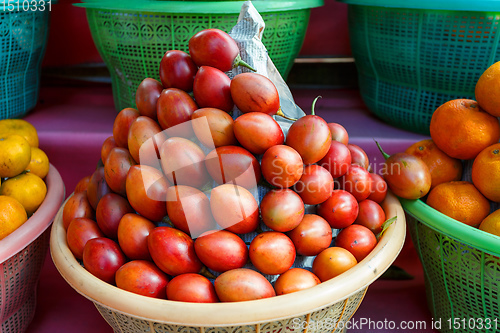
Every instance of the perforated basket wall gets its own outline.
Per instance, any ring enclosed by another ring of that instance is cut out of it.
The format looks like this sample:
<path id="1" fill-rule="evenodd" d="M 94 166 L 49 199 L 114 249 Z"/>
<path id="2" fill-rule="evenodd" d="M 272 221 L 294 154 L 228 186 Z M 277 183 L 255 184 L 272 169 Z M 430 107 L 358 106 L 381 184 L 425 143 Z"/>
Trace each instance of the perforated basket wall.
<path id="1" fill-rule="evenodd" d="M 441 332 L 496 332 L 500 330 L 499 316 L 500 312 L 500 246 L 496 253 L 490 253 L 479 249 L 455 238 L 446 235 L 429 226 L 425 221 L 421 221 L 409 213 L 406 217 L 411 237 L 424 269 L 427 301 L 434 321 L 441 321 Z"/>
<path id="2" fill-rule="evenodd" d="M 0 264 L 0 332 L 5 333 L 18 333 L 25 332 L 32 320 L 35 314 L 37 285 L 42 267 L 48 251 L 50 234 L 50 229 L 48 229 L 21 251 L 4 262 Z"/>
<path id="3" fill-rule="evenodd" d="M 87 16 L 90 28 L 95 44 L 108 68 L 111 75 L 115 107 L 118 111 L 127 107 L 135 107 L 135 91 L 142 80 L 148 76 L 159 80 L 159 64 L 165 52 L 172 49 L 177 49 L 188 52 L 188 39 L 197 32 L 205 28 L 217 28 L 228 32 L 236 24 L 239 13 L 227 14 L 192 14 L 153 12 L 133 12 L 113 10 L 86 8 Z M 267 49 L 270 57 L 281 75 L 286 79 L 303 42 L 310 15 L 310 9 L 291 10 L 278 12 L 260 13 L 266 24 L 263 38 L 263 42 Z"/>
<path id="4" fill-rule="evenodd" d="M 41 66 L 48 36 L 50 11 L 35 7 L 40 10 L 19 11 L 16 4 L 15 10 L 10 11 L 2 6 L 0 12 L 0 119 L 15 118 L 22 117 L 35 107 L 38 98 Z"/>
<path id="5" fill-rule="evenodd" d="M 460 11 L 399 8 L 391 8 L 357 5 L 348 5 L 348 15 L 351 46 L 358 72 L 361 95 L 368 108 L 376 115 L 386 122 L 398 127 L 428 135 L 431 116 L 435 109 L 448 100 L 459 98 L 474 98 L 474 88 L 477 80 L 487 67 L 500 59 L 499 41 L 500 35 L 499 26 L 500 12 Z"/>

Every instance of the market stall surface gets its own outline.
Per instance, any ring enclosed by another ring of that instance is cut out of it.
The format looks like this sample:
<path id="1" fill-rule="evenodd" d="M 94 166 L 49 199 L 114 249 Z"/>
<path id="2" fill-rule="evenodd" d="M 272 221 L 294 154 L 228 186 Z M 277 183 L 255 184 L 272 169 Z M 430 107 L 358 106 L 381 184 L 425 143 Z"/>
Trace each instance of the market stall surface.
<path id="1" fill-rule="evenodd" d="M 104 140 L 112 134 L 113 121 L 117 113 L 114 107 L 110 85 L 104 84 L 87 85 L 43 86 L 40 93 L 40 103 L 25 119 L 35 125 L 39 134 L 40 146 L 47 154 L 51 162 L 59 171 L 65 183 L 67 196 L 71 194 L 80 179 L 92 173 L 100 156 L 100 148 Z M 434 323 L 427 306 L 423 271 L 412 243 L 408 234 L 404 247 L 394 264 L 413 277 L 408 279 L 379 279 L 370 286 L 360 307 L 349 324 L 347 332 L 438 332 L 432 328 Z M 381 167 L 383 159 L 375 144 L 375 140 L 381 143 L 387 153 L 391 154 L 403 150 L 411 144 L 428 136 L 405 131 L 386 124 L 368 112 L 357 89 L 292 89 L 295 101 L 306 113 L 310 112 L 311 103 L 317 95 L 323 96 L 316 104 L 316 113 L 329 122 L 338 122 L 348 130 L 350 142 L 360 146 L 367 152 L 372 168 L 376 171 Z M 34 319 L 27 332 L 45 333 L 70 332 L 75 333 L 92 331 L 98 333 L 113 332 L 92 303 L 69 286 L 57 271 L 49 255 L 47 255 L 38 287 L 38 303 Z"/>

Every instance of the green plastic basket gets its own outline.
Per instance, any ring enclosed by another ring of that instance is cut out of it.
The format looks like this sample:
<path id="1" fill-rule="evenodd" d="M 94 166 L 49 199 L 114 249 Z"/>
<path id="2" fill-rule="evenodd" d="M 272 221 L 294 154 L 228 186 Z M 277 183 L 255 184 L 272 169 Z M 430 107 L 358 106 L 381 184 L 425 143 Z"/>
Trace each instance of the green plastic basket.
<path id="1" fill-rule="evenodd" d="M 111 74 L 112 84 L 115 106 L 118 111 L 127 107 L 135 107 L 135 91 L 142 80 L 147 77 L 159 79 L 158 67 L 162 57 L 166 51 L 173 49 L 188 51 L 188 41 L 192 35 L 205 28 L 217 28 L 228 32 L 236 24 L 243 1 L 126 1 L 116 2 L 89 1 L 76 5 L 86 8 L 88 21 L 95 44 Z M 291 1 L 257 1 L 253 3 L 265 22 L 263 41 L 273 62 L 282 76 L 286 78 L 302 45 L 309 20 L 310 8 L 323 5 L 323 0 L 293 0 Z"/>
<path id="2" fill-rule="evenodd" d="M 499 38 L 500 8 L 498 1 L 486 0 L 465 1 L 461 0 L 421 1 L 411 0 L 404 1 L 388 0 L 339 0 L 348 4 L 348 15 L 349 29 L 352 52 L 357 68 L 361 95 L 368 108 L 377 116 L 386 122 L 398 127 L 423 134 L 429 134 L 429 125 L 432 114 L 437 107 L 449 100 L 459 98 L 474 99 L 474 90 L 476 82 L 482 73 L 493 63 L 500 60 Z"/>
<path id="3" fill-rule="evenodd" d="M 0 119 L 19 118 L 25 115 L 35 107 L 38 99 L 41 65 L 44 54 L 48 36 L 50 11 L 47 6 L 43 11 L 40 3 L 30 2 L 30 10 L 22 10 L 23 1 L 17 2 L 13 6 L 14 1 L 4 1 L 4 5 L 0 2 Z M 12 3 L 13 7 L 7 5 Z M 19 3 L 21 7 L 17 8 Z"/>
<path id="4" fill-rule="evenodd" d="M 430 207 L 420 200 L 410 200 L 400 199 L 405 212 L 410 234 L 424 269 L 426 290 L 428 305 L 433 317 L 433 324 L 440 323 L 440 332 L 500 332 L 500 238 L 464 224 L 452 219 Z"/>

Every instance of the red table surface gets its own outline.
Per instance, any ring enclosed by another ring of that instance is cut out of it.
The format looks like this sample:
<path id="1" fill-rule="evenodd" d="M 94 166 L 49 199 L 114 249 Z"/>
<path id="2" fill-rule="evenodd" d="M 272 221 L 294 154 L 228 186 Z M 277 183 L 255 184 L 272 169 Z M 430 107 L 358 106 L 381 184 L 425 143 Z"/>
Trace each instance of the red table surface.
<path id="1" fill-rule="evenodd" d="M 117 112 L 114 107 L 110 85 L 103 84 L 88 86 L 42 86 L 40 94 L 40 103 L 25 119 L 37 127 L 41 147 L 47 154 L 51 162 L 60 172 L 66 187 L 66 195 L 70 195 L 79 180 L 93 172 L 100 157 L 100 148 L 104 140 L 112 134 L 112 125 Z M 423 271 L 412 243 L 408 234 L 404 247 L 394 263 L 415 277 L 410 280 L 377 280 L 370 286 L 361 305 L 354 316 L 350 332 L 437 332 L 431 329 L 432 319 L 426 302 Z M 428 137 L 395 128 L 382 122 L 367 110 L 357 90 L 323 90 L 291 89 L 296 102 L 304 111 L 309 112 L 312 101 L 318 95 L 324 97 L 316 103 L 316 113 L 329 122 L 341 123 L 348 131 L 351 143 L 358 144 L 366 151 L 374 168 L 382 162 L 382 157 L 375 144 L 374 139 L 380 142 L 388 154 L 403 150 L 412 143 Z M 114 332 L 100 315 L 92 303 L 69 286 L 60 275 L 48 255 L 41 274 L 38 290 L 38 302 L 35 317 L 27 332 L 47 333 L 68 332 Z M 415 329 L 401 329 L 404 324 Z"/>

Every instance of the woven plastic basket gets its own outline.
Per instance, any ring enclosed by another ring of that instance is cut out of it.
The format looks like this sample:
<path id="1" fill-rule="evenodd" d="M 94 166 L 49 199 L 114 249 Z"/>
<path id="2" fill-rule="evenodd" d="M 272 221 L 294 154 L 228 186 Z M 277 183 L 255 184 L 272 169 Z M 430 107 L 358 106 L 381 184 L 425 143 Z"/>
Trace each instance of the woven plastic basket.
<path id="1" fill-rule="evenodd" d="M 415 201 L 400 199 L 407 214 L 407 220 L 410 234 L 421 261 L 424 269 L 427 299 L 429 308 L 433 316 L 433 320 L 441 323 L 440 332 L 500 332 L 500 257 L 500 238 L 456 221 L 433 209 L 420 200 Z"/>
<path id="2" fill-rule="evenodd" d="M 344 274 L 309 289 L 294 293 L 260 300 L 230 303 L 203 304 L 171 301 L 145 297 L 119 289 L 98 279 L 85 270 L 74 257 L 68 248 L 60 210 L 53 224 L 50 247 L 52 258 L 61 275 L 75 290 L 93 302 L 101 314 L 116 332 L 128 333 L 147 332 L 231 333 L 242 332 L 259 332 L 263 333 L 280 332 L 342 332 L 345 324 L 355 312 L 362 300 L 369 285 L 379 277 L 391 264 L 396 258 L 403 245 L 406 231 L 406 224 L 402 207 L 394 196 L 389 195 L 383 204 L 388 217 L 397 216 L 397 220 L 389 227 L 372 253 L 357 265 Z"/>
<path id="3" fill-rule="evenodd" d="M 43 5 L 46 10 L 42 10 L 42 2 L 29 1 L 29 10 L 22 10 L 23 1 L 17 3 L 4 1 L 0 6 L 0 59 L 3 59 L 0 63 L 0 119 L 19 118 L 26 114 L 34 108 L 38 100 L 41 66 L 48 36 L 50 11 L 46 1 Z"/>
<path id="4" fill-rule="evenodd" d="M 35 313 L 37 288 L 40 272 L 47 254 L 49 246 L 50 226 L 65 197 L 65 191 L 64 184 L 60 175 L 55 167 L 51 165 L 46 180 L 48 191 L 46 197 L 42 204 L 32 216 L 21 226 L 12 233 L 0 241 L 0 332 L 5 333 L 25 332 L 32 320 Z"/>
<path id="5" fill-rule="evenodd" d="M 90 1 L 76 5 L 86 8 L 88 21 L 95 44 L 111 74 L 114 101 L 117 111 L 127 107 L 135 107 L 135 91 L 142 80 L 146 77 L 159 78 L 158 68 L 162 57 L 166 51 L 173 49 L 188 51 L 188 41 L 192 35 L 205 28 L 217 28 L 228 32 L 236 24 L 243 1 L 128 1 L 113 1 Z M 323 0 L 294 0 L 285 2 L 277 1 L 257 1 L 253 3 L 266 23 L 263 37 L 263 41 L 275 66 L 284 78 L 286 78 L 302 45 L 309 20 L 310 8 L 323 5 Z"/>
<path id="6" fill-rule="evenodd" d="M 433 1 L 425 0 L 421 1 L 413 0 L 402 1 L 390 0 L 339 0 L 348 4 L 348 17 L 351 46 L 358 72 L 359 84 L 362 97 L 368 108 L 381 119 L 395 126 L 415 132 L 428 134 L 431 116 L 435 109 L 446 101 L 457 98 L 467 98 L 474 99 L 474 90 L 476 82 L 485 69 L 495 62 L 500 60 L 500 8 L 497 1 L 488 0 L 466 1 L 447 0 Z"/>

